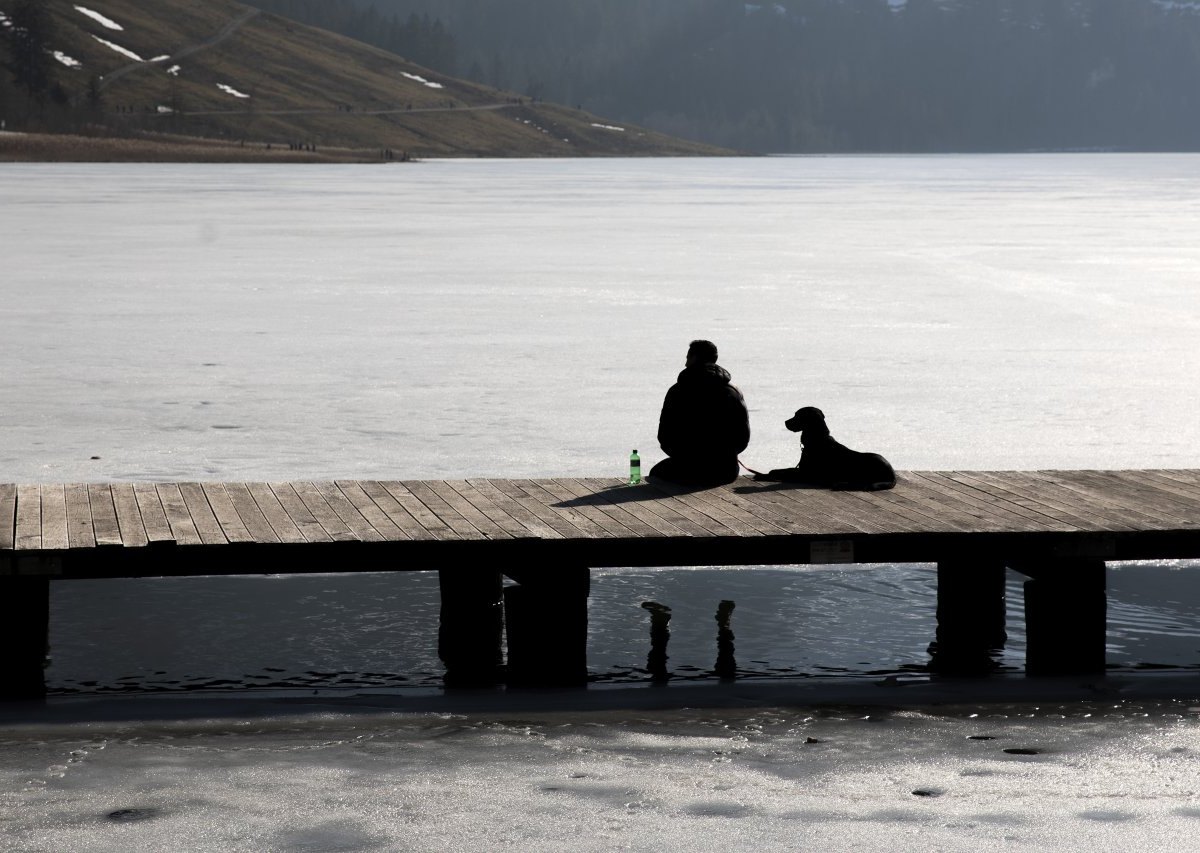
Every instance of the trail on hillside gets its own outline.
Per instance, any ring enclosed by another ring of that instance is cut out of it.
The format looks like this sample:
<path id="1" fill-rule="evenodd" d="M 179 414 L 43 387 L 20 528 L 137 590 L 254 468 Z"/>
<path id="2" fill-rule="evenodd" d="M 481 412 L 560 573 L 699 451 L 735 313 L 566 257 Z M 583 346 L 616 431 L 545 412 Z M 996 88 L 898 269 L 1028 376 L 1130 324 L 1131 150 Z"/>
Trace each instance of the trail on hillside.
<path id="1" fill-rule="evenodd" d="M 116 80 L 138 69 L 155 66 L 182 59 L 195 53 L 215 46 L 227 40 L 249 21 L 261 14 L 261 10 L 249 7 L 246 11 L 227 22 L 224 27 L 208 39 L 183 48 L 166 58 L 155 61 L 139 61 L 128 64 L 101 78 L 99 82 L 99 88 L 103 89 Z"/>

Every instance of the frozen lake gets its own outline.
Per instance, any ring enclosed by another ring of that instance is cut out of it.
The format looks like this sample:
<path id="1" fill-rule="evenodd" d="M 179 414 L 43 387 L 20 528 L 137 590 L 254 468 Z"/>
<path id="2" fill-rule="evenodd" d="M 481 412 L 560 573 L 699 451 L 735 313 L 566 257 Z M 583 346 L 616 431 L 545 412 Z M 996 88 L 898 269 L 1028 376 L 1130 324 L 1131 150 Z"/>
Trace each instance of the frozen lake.
<path id="1" fill-rule="evenodd" d="M 1199 430 L 1200 157 L 1192 155 L 1026 155 L 638 161 L 431 162 L 398 167 L 11 165 L 0 166 L 0 226 L 5 272 L 0 288 L 0 481 L 621 476 L 633 446 L 653 465 L 658 408 L 692 337 L 712 338 L 750 405 L 753 439 L 742 459 L 755 468 L 792 464 L 800 449 L 781 421 L 802 404 L 821 406 L 837 439 L 908 469 L 1196 467 Z M 0 746 L 0 772 L 22 817 L 7 828 L 25 849 L 152 849 L 184 832 L 206 849 L 387 850 L 559 847 L 568 825 L 593 835 L 594 849 L 697 849 L 704 839 L 781 849 L 793 838 L 834 845 L 851 831 L 901 849 L 1106 838 L 1121 847 L 1153 849 L 1198 816 L 1170 769 L 1197 749 L 1193 715 L 1184 706 L 1139 710 L 1150 723 L 1097 725 L 1075 708 L 1040 732 L 1070 742 L 1055 760 L 1014 765 L 946 750 L 974 731 L 958 717 L 889 717 L 888 730 L 834 719 L 835 738 L 863 747 L 794 770 L 807 728 L 789 716 L 553 720 L 493 727 L 472 716 L 450 739 L 432 723 L 333 722 L 327 739 L 316 722 L 162 732 L 134 726 L 15 736 Z M 50 683 L 57 691 L 156 690 L 277 683 L 329 693 L 435 684 L 440 672 L 429 631 L 436 618 L 436 583 L 430 576 L 63 582 L 53 590 Z M 746 677 L 879 676 L 922 664 L 934 623 L 930 567 L 891 566 L 874 569 L 599 571 L 592 589 L 590 666 L 599 681 L 639 681 L 647 647 L 646 599 L 673 607 L 671 666 L 682 681 L 712 679 L 717 601 L 734 599 L 738 665 Z M 1195 562 L 1116 566 L 1111 574 L 1109 660 L 1127 674 L 1147 664 L 1192 670 L 1200 661 Z M 363 734 L 384 752 L 404 753 L 416 786 L 398 799 L 355 739 Z M 462 815 L 439 848 L 430 792 L 447 790 Z M 471 821 L 521 808 L 525 826 L 471 837 Z M 496 791 L 501 767 L 534 795 L 457 800 L 459 791 Z M 252 789 L 285 778 L 296 811 L 274 809 Z M 1007 665 L 1021 666 L 1019 592 L 1014 579 Z M 909 775 L 882 757 L 897 740 L 914 746 L 896 758 L 928 771 Z M 914 807 L 908 780 L 936 789 L 936 808 Z M 608 751 L 591 769 L 562 759 L 577 749 Z M 1147 778 L 1156 801 L 1115 801 Z M 1065 812 L 1029 800 L 1032 791 L 1071 799 Z M 1087 767 L 1093 787 L 1074 792 L 1070 768 Z M 700 727 L 754 747 L 713 747 Z M 796 779 L 831 793 L 797 800 Z M 146 821 L 103 817 L 136 806 Z M 669 826 L 676 845 L 646 843 Z M 323 742 L 319 758 L 296 757 Z"/>

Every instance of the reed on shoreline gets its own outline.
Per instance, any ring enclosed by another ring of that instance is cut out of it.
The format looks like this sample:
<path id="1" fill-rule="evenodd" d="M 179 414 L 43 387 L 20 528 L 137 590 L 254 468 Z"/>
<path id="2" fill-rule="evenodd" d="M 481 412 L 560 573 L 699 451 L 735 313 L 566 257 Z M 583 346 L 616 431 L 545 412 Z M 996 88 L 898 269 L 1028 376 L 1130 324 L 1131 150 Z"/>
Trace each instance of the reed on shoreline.
<path id="1" fill-rule="evenodd" d="M 0 132 L 0 162 L 203 162 L 226 163 L 377 163 L 403 159 L 401 152 L 390 152 L 386 149 L 364 149 L 331 147 L 312 150 L 297 150 L 277 143 L 217 140 L 194 137 L 159 135 L 136 138 L 58 134 Z"/>

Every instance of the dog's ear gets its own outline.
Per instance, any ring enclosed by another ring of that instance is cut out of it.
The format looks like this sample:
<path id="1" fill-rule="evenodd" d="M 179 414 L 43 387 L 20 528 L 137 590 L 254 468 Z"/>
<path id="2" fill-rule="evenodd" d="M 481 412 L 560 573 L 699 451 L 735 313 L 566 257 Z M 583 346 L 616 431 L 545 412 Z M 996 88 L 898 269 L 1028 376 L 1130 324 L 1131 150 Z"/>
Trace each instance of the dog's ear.
<path id="1" fill-rule="evenodd" d="M 795 419 L 800 423 L 806 426 L 815 425 L 824 423 L 825 419 L 823 412 L 818 408 L 811 406 L 806 406 L 796 411 Z"/>

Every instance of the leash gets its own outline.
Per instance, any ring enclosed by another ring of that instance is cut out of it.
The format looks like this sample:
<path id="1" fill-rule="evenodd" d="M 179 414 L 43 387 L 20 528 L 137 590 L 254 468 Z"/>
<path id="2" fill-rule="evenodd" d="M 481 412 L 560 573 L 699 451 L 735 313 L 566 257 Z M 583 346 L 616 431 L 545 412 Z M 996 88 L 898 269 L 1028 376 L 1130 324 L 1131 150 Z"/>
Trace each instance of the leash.
<path id="1" fill-rule="evenodd" d="M 745 465 L 739 457 L 737 461 L 739 465 L 749 473 L 761 476 L 763 472 L 760 472 Z"/>

